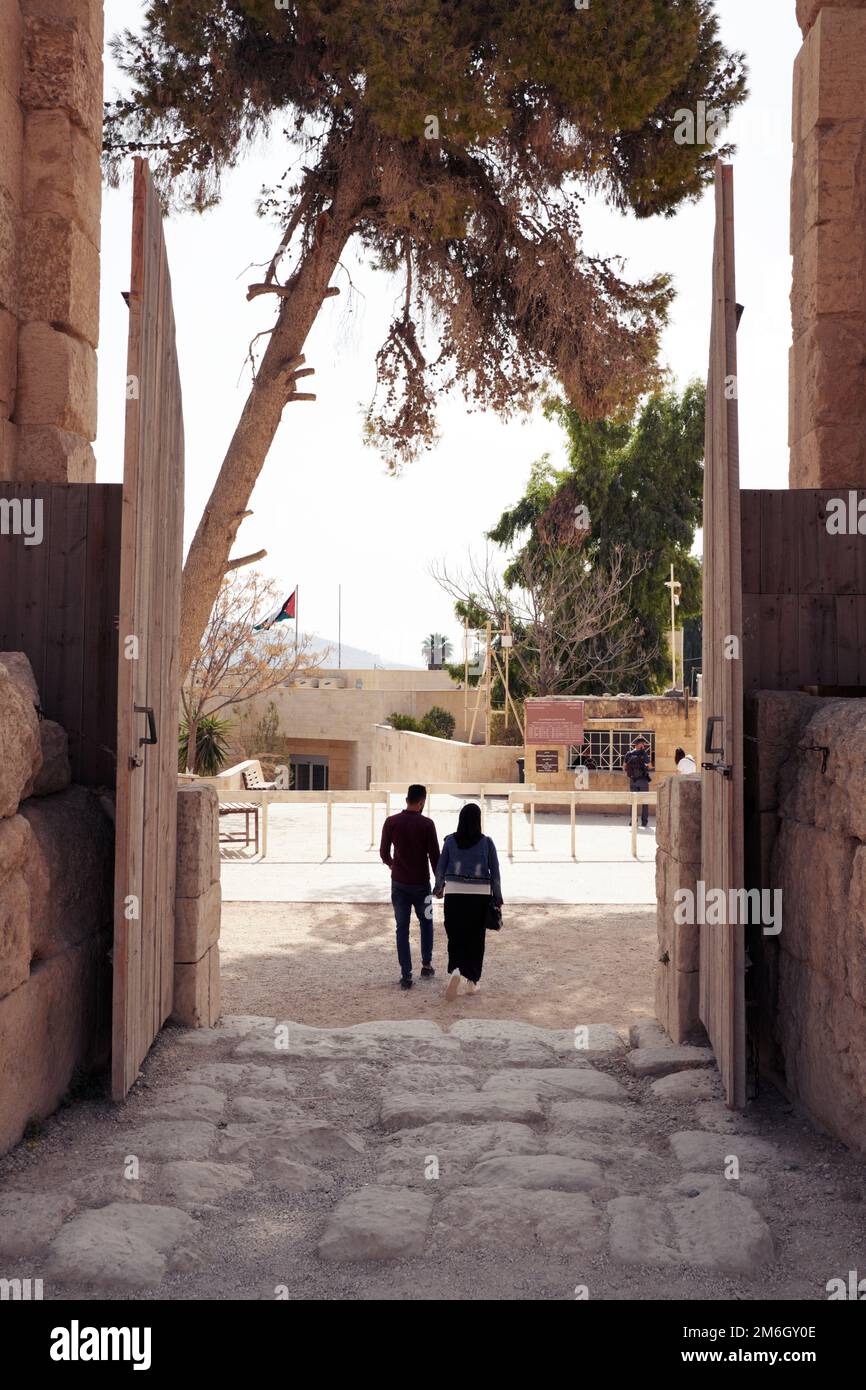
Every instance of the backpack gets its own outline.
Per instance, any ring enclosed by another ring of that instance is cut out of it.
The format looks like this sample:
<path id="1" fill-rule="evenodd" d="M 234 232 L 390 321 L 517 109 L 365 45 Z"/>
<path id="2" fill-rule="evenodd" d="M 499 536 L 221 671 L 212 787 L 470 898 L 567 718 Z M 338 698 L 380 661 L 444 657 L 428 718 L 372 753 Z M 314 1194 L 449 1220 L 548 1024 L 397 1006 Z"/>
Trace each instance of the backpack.
<path id="1" fill-rule="evenodd" d="M 632 750 L 623 758 L 623 768 L 630 782 L 643 778 L 648 777 L 648 753 L 644 750 Z"/>

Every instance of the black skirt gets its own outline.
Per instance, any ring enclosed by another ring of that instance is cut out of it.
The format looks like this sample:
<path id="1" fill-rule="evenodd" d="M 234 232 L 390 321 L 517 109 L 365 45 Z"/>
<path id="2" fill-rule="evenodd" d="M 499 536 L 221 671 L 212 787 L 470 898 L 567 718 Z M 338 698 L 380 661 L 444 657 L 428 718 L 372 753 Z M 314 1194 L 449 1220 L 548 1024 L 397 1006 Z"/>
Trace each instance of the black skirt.
<path id="1" fill-rule="evenodd" d="M 484 894 L 468 894 L 447 892 L 444 897 L 444 922 L 448 945 L 448 973 L 458 970 L 463 977 L 473 982 L 479 982 L 482 972 L 486 934 L 486 919 L 491 896 Z"/>

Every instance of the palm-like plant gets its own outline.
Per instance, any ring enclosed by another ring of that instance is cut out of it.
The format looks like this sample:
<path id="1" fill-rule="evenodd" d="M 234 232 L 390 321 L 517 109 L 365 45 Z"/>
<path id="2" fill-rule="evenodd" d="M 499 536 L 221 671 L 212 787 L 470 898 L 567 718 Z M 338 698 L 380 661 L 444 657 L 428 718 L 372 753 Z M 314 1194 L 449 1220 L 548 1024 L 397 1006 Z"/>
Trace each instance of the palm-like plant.
<path id="1" fill-rule="evenodd" d="M 195 756 L 191 763 L 188 758 L 189 744 L 189 726 L 186 720 L 181 721 L 179 732 L 178 769 L 182 772 L 189 768 L 200 776 L 216 776 L 224 764 L 228 748 L 228 736 L 232 721 L 205 714 L 196 721 L 195 744 Z"/>

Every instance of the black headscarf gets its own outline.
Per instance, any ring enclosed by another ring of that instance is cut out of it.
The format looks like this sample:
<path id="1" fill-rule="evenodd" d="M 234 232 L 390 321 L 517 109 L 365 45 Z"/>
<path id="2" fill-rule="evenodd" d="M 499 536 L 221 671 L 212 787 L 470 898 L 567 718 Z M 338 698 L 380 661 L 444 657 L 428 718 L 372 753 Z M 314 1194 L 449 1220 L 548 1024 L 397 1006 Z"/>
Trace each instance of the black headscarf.
<path id="1" fill-rule="evenodd" d="M 468 803 L 463 806 L 459 814 L 455 838 L 457 846 L 462 849 L 467 849 L 477 844 L 482 837 L 481 818 L 480 807 L 474 803 Z"/>

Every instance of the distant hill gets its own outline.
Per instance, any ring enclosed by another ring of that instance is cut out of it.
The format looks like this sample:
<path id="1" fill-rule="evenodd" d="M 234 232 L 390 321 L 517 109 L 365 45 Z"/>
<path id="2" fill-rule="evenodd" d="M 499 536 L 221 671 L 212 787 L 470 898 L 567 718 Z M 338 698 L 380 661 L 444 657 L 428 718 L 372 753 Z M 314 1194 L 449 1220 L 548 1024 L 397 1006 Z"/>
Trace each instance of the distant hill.
<path id="1" fill-rule="evenodd" d="M 329 656 L 319 663 L 323 669 L 336 669 L 341 665 L 343 669 L 372 669 L 376 668 L 401 670 L 424 669 L 420 667 L 397 662 L 384 658 L 380 654 L 353 647 L 344 642 L 342 644 L 342 661 L 338 661 L 338 644 L 336 640 L 316 635 L 314 641 L 318 650 L 331 649 Z"/>

